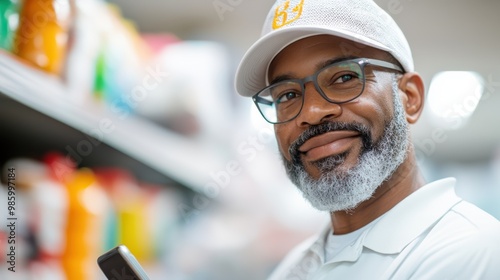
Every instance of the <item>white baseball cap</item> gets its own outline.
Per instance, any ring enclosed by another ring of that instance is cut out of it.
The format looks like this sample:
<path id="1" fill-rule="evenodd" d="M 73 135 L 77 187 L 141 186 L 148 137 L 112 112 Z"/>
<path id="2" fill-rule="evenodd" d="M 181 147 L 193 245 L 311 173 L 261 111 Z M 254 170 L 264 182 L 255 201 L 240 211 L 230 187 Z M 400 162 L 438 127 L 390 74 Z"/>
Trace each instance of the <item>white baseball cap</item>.
<path id="1" fill-rule="evenodd" d="M 376 48 L 388 52 L 399 62 L 406 72 L 411 72 L 414 68 L 413 59 L 409 45 L 402 31 L 392 18 L 372 0 L 277 0 L 268 14 L 259 40 L 253 44 L 243 57 L 236 72 L 235 85 L 237 92 L 243 96 L 252 96 L 267 85 L 267 71 L 272 60 L 284 48 L 297 40 L 315 35 L 326 34 L 344 38 L 360 44 Z"/>

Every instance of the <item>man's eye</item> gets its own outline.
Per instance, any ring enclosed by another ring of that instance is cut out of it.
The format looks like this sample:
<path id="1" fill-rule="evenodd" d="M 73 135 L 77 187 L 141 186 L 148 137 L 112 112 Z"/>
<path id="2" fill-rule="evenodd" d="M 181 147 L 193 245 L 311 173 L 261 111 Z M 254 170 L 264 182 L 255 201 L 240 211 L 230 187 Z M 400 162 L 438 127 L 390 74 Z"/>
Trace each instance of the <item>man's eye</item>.
<path id="1" fill-rule="evenodd" d="M 277 98 L 276 103 L 283 103 L 299 97 L 299 96 L 296 92 L 290 91 L 288 91 L 282 94 Z"/>
<path id="2" fill-rule="evenodd" d="M 344 74 L 342 75 L 333 81 L 333 84 L 340 83 L 344 83 L 352 80 L 353 79 L 357 78 L 358 77 L 352 74 Z"/>

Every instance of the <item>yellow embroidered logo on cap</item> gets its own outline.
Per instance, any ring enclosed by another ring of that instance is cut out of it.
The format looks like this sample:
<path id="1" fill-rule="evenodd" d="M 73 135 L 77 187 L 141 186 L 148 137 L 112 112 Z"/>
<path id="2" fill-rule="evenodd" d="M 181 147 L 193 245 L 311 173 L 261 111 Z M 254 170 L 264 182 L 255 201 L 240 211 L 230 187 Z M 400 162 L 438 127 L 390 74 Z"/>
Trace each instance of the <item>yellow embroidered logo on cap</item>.
<path id="1" fill-rule="evenodd" d="M 290 7 L 290 0 L 287 0 L 276 8 L 274 17 L 272 23 L 272 28 L 277 29 L 282 27 L 296 20 L 301 16 L 304 0 L 300 0 L 300 1 L 296 6 Z"/>

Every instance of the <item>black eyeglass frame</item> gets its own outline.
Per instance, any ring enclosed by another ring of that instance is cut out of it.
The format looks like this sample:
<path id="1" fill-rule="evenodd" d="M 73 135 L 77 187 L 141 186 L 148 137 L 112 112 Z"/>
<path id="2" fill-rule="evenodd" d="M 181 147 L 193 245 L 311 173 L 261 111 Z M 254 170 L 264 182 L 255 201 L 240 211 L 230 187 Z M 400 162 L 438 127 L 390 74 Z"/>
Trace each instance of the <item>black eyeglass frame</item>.
<path id="1" fill-rule="evenodd" d="M 389 62 L 381 60 L 368 58 L 357 58 L 353 59 L 348 59 L 339 61 L 325 66 L 320 69 L 311 75 L 300 79 L 292 79 L 281 81 L 278 83 L 289 82 L 296 82 L 301 86 L 302 96 L 302 104 L 296 115 L 285 121 L 281 121 L 273 122 L 267 119 L 258 104 L 259 103 L 269 105 L 273 103 L 259 96 L 261 93 L 276 84 L 272 84 L 264 88 L 251 97 L 252 99 L 264 119 L 271 124 L 279 124 L 288 122 L 296 118 L 301 112 L 303 107 L 304 101 L 303 101 L 305 89 L 305 83 L 312 82 L 315 88 L 326 101 L 335 104 L 341 104 L 349 102 L 359 97 L 364 92 L 365 82 L 365 68 L 367 65 L 371 65 L 393 70 L 403 73 L 405 72 L 399 65 Z M 345 63 L 348 62 L 353 62 L 359 65 L 362 75 L 362 82 L 363 84 L 362 89 L 358 95 L 348 100 L 339 102 L 331 100 L 323 91 L 317 82 L 318 75 L 324 70 L 336 65 Z"/>

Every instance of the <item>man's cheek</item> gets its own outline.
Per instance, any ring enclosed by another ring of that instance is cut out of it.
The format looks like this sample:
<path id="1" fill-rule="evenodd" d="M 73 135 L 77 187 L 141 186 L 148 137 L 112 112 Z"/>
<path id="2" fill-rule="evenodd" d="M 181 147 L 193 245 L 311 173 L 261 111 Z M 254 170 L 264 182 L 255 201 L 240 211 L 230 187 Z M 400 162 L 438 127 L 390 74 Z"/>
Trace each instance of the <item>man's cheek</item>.
<path id="1" fill-rule="evenodd" d="M 289 152 L 289 145 L 282 146 L 278 141 L 278 144 L 280 152 L 286 160 L 291 162 L 292 161 L 292 157 L 290 153 Z"/>
<path id="2" fill-rule="evenodd" d="M 291 141 L 287 141 L 285 137 L 283 136 L 287 135 L 285 133 L 284 125 L 275 125 L 274 128 L 277 142 L 280 153 L 284 156 L 286 160 L 291 161 L 291 156 L 289 152 L 289 148 L 291 144 Z"/>

